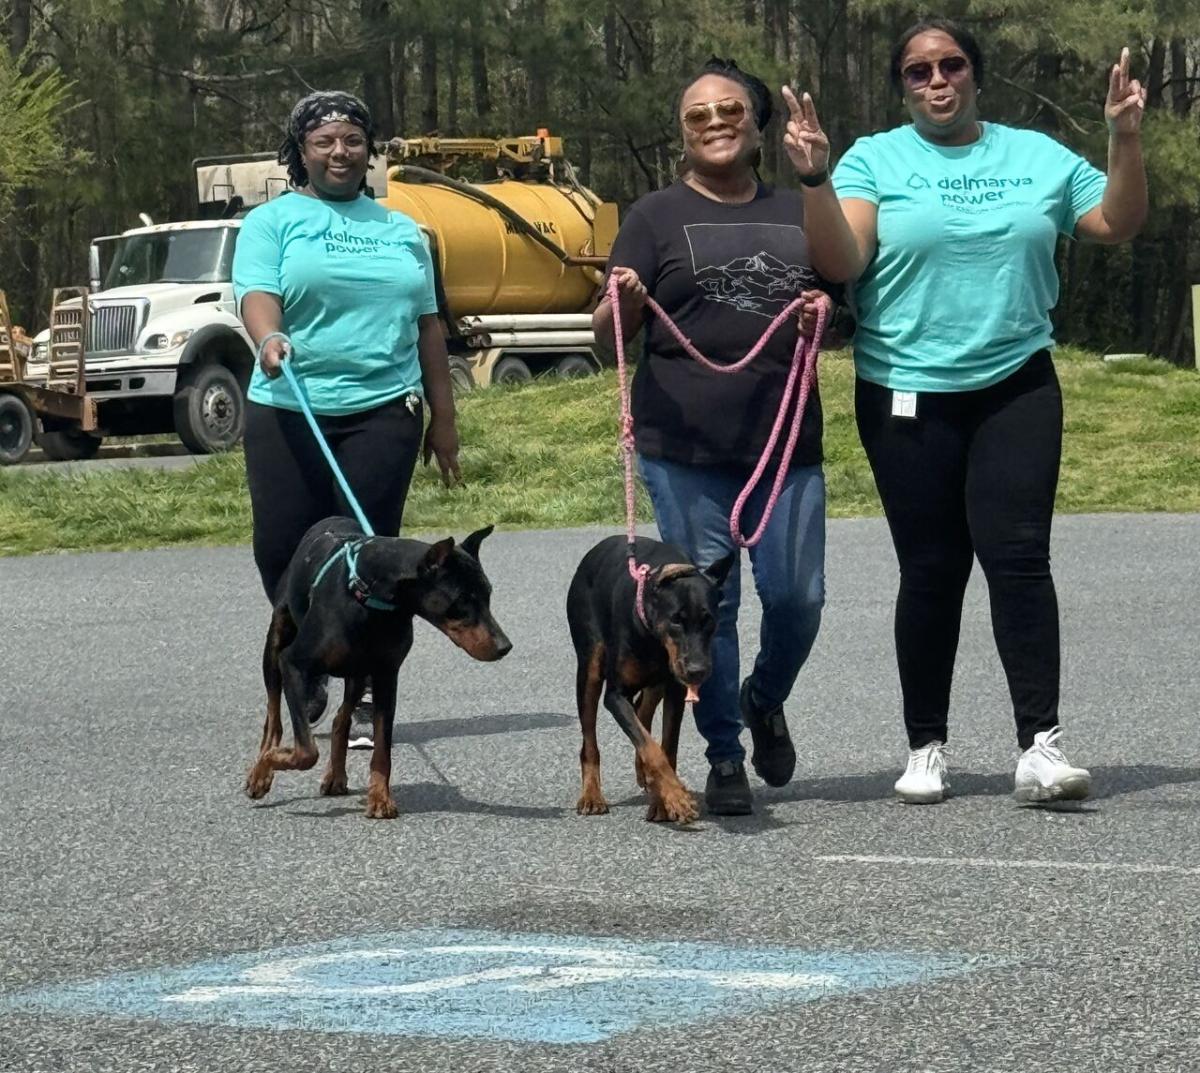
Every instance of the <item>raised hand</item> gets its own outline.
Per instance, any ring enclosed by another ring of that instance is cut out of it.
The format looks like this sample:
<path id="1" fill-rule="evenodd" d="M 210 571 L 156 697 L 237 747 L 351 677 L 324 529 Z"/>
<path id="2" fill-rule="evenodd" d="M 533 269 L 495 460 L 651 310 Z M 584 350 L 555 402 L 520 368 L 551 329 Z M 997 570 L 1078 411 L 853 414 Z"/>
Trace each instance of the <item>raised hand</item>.
<path id="1" fill-rule="evenodd" d="M 1127 47 L 1122 49 L 1119 63 L 1115 64 L 1110 73 L 1110 81 L 1104 111 L 1110 134 L 1136 134 L 1140 131 L 1146 100 L 1146 91 L 1139 81 L 1129 78 L 1130 51 Z"/>
<path id="2" fill-rule="evenodd" d="M 788 156 L 801 178 L 821 176 L 827 172 L 829 163 L 829 140 L 821 127 L 811 95 L 805 92 L 799 101 L 790 88 L 786 86 L 781 91 L 790 114 L 783 141 Z"/>

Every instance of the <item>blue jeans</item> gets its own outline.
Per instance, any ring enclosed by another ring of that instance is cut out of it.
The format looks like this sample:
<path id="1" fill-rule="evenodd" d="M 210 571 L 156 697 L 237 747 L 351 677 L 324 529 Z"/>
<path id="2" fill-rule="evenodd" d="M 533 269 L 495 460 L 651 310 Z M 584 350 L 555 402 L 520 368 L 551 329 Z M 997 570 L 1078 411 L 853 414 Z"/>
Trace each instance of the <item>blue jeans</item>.
<path id="1" fill-rule="evenodd" d="M 755 585 L 763 607 L 758 654 L 749 680 L 757 704 L 766 709 L 785 703 L 818 633 L 824 601 L 825 483 L 821 466 L 794 467 L 789 473 L 761 542 L 749 551 Z M 638 455 L 639 470 L 650 495 L 662 540 L 682 547 L 701 568 L 737 549 L 729 532 L 729 514 L 750 473 L 736 469 L 682 464 Z M 710 763 L 745 760 L 739 737 L 743 726 L 739 707 L 740 675 L 737 618 L 740 595 L 740 555 L 722 590 L 712 654 L 713 670 L 693 708 L 697 726 L 707 743 L 706 756 Z M 742 532 L 748 534 L 755 531 L 768 497 L 775 470 L 769 470 L 743 509 Z"/>

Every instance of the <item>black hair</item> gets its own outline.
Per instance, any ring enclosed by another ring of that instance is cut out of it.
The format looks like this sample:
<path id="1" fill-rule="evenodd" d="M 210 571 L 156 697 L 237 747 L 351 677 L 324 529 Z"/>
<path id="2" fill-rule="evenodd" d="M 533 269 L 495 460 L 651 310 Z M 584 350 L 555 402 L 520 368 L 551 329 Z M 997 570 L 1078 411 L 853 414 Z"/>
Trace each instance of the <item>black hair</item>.
<path id="1" fill-rule="evenodd" d="M 919 21 L 907 29 L 896 42 L 891 51 L 889 75 L 892 86 L 899 93 L 903 94 L 903 82 L 901 66 L 907 46 L 913 38 L 923 33 L 934 31 L 941 32 L 952 38 L 971 62 L 975 86 L 982 88 L 984 81 L 984 58 L 977 40 L 971 32 L 957 23 L 943 18 L 928 18 Z"/>
<path id="2" fill-rule="evenodd" d="M 684 84 L 680 91 L 676 112 L 683 96 L 694 83 L 709 75 L 717 75 L 728 79 L 740 85 L 745 90 L 750 101 L 756 127 L 760 132 L 766 127 L 775 111 L 771 94 L 765 82 L 753 75 L 741 69 L 733 59 L 723 59 L 713 55 L 703 66 L 699 72 Z"/>
<path id="3" fill-rule="evenodd" d="M 303 98 L 295 105 L 288 120 L 286 137 L 278 149 L 278 161 L 286 166 L 291 184 L 298 189 L 309 183 L 308 172 L 303 160 L 303 140 L 309 132 L 325 123 L 337 120 L 348 122 L 362 129 L 368 144 L 368 159 L 377 156 L 376 131 L 370 111 L 360 99 L 351 94 L 338 91 L 317 91 Z M 365 176 L 359 188 L 366 188 Z"/>

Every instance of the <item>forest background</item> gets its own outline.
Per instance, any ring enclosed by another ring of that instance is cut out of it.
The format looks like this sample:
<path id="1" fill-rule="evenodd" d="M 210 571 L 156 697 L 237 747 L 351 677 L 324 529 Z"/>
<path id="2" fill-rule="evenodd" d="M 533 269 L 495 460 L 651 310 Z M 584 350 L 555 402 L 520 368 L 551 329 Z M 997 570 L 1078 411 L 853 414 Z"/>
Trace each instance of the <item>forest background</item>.
<path id="1" fill-rule="evenodd" d="M 675 103 L 680 85 L 712 54 L 731 57 L 775 87 L 787 82 L 812 92 L 836 154 L 858 137 L 902 122 L 900 103 L 887 84 L 888 49 L 899 32 L 921 14 L 947 14 L 969 25 L 983 44 L 989 70 L 980 103 L 984 118 L 1047 131 L 1104 167 L 1106 143 L 1102 106 L 1109 68 L 1125 44 L 1133 50 L 1133 73 L 1149 88 L 1144 134 L 1152 201 L 1150 224 L 1135 242 L 1112 250 L 1064 242 L 1060 254 L 1062 297 L 1056 317 L 1060 339 L 1099 350 L 1149 352 L 1188 366 L 1193 362 L 1190 285 L 1200 280 L 1200 9 L 1193 0 L 952 0 L 936 11 L 878 0 L 340 0 L 2 0 L 0 9 L 0 184 L 0 279 L 17 321 L 33 331 L 43 326 L 51 287 L 85 281 L 89 239 L 137 225 L 140 211 L 160 220 L 188 218 L 195 202 L 190 162 L 197 157 L 276 148 L 291 104 L 312 88 L 345 88 L 363 95 L 385 135 L 516 135 L 545 127 L 562 136 L 585 184 L 623 206 L 672 180 L 680 145 Z M 763 177 L 787 186 L 794 182 L 782 153 L 778 117 L 767 137 Z"/>

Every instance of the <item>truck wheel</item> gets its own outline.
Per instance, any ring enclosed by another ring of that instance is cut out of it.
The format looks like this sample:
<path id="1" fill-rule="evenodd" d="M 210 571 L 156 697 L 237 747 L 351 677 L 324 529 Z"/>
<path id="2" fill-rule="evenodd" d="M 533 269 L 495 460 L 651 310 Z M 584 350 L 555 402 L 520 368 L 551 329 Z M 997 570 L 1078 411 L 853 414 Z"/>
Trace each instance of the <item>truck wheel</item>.
<path id="1" fill-rule="evenodd" d="M 528 365 L 523 359 L 510 355 L 500 359 L 493 368 L 491 380 L 492 384 L 523 384 L 532 380 L 533 375 Z"/>
<path id="2" fill-rule="evenodd" d="M 581 354 L 571 354 L 565 356 L 557 363 L 555 370 L 558 377 L 564 379 L 571 379 L 595 375 L 597 371 L 595 364 L 585 356 Z"/>
<path id="3" fill-rule="evenodd" d="M 24 400 L 15 394 L 0 394 L 0 465 L 12 465 L 21 461 L 29 450 L 33 437 L 33 415 Z"/>
<path id="4" fill-rule="evenodd" d="M 245 395 L 235 373 L 214 361 L 189 367 L 181 373 L 179 386 L 173 400 L 175 431 L 191 453 L 208 454 L 228 450 L 238 443 L 244 431 L 245 419 Z"/>
<path id="5" fill-rule="evenodd" d="M 471 363 L 464 357 L 452 354 L 449 358 L 449 367 L 452 389 L 456 395 L 471 391 L 475 386 Z"/>
<path id="6" fill-rule="evenodd" d="M 90 459 L 96 457 L 102 442 L 102 436 L 73 427 L 66 427 L 41 433 L 37 438 L 37 443 L 49 458 L 59 461 L 74 461 Z"/>

